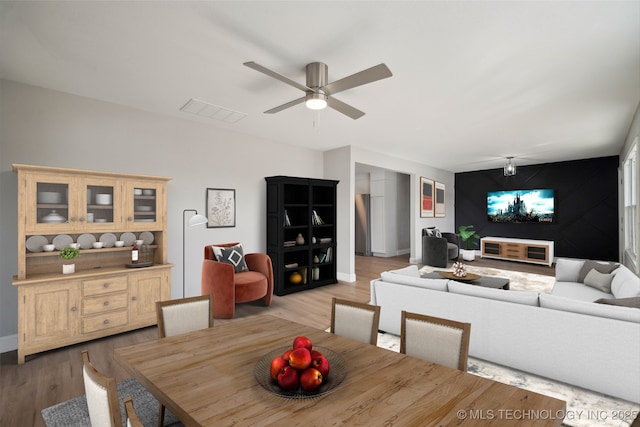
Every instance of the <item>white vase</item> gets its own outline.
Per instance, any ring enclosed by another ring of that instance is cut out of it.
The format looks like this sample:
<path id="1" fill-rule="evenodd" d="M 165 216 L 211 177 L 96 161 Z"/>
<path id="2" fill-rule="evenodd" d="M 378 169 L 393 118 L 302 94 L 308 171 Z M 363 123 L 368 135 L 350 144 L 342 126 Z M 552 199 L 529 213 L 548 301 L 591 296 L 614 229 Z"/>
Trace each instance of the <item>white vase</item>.
<path id="1" fill-rule="evenodd" d="M 75 264 L 63 264 L 62 266 L 63 274 L 71 274 L 75 272 Z"/>
<path id="2" fill-rule="evenodd" d="M 460 249 L 460 256 L 461 254 L 463 260 L 468 261 L 474 261 L 475 257 L 475 250 L 472 250 Z"/>

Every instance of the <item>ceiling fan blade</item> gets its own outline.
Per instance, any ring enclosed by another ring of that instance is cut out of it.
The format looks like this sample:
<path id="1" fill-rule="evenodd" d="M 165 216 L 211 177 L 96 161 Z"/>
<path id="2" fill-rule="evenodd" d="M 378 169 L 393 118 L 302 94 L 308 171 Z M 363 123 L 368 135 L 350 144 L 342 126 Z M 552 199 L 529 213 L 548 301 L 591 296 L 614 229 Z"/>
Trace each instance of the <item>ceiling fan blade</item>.
<path id="1" fill-rule="evenodd" d="M 297 99 L 276 107 L 264 112 L 266 114 L 271 114 L 279 112 L 283 110 L 291 107 L 304 102 L 306 97 L 302 97 Z"/>
<path id="2" fill-rule="evenodd" d="M 327 95 L 331 95 L 349 89 L 377 81 L 392 76 L 392 74 L 388 67 L 384 64 L 380 64 L 333 82 L 321 88 Z"/>
<path id="3" fill-rule="evenodd" d="M 243 65 L 253 69 L 283 82 L 299 89 L 306 92 L 311 91 L 315 92 L 316 91 L 306 86 L 292 80 L 287 77 L 280 74 L 269 69 L 254 62 L 245 62 Z"/>
<path id="4" fill-rule="evenodd" d="M 327 102 L 328 106 L 349 117 L 355 120 L 365 115 L 365 113 L 347 104 L 332 97 L 327 97 Z"/>

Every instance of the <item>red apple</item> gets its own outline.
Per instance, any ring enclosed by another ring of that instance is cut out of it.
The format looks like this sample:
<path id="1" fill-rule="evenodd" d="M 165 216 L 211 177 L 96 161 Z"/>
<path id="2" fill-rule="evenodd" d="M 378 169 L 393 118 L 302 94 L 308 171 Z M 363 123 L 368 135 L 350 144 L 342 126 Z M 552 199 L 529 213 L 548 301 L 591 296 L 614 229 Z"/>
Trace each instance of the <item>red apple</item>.
<path id="1" fill-rule="evenodd" d="M 284 366 L 280 371 L 277 377 L 277 380 L 280 387 L 285 390 L 294 390 L 298 389 L 299 385 L 299 376 L 298 371 L 290 366 Z"/>
<path id="2" fill-rule="evenodd" d="M 295 349 L 290 353 L 289 358 L 289 365 L 294 368 L 302 370 L 308 368 L 312 361 L 310 353 L 308 349 L 303 347 Z"/>
<path id="3" fill-rule="evenodd" d="M 278 375 L 283 367 L 288 365 L 289 364 L 287 360 L 280 356 L 278 356 L 273 359 L 270 366 L 270 375 L 273 380 L 277 380 Z"/>
<path id="4" fill-rule="evenodd" d="M 290 356 L 290 355 L 293 350 L 294 349 L 289 349 L 283 353 L 282 358 L 286 360 L 288 363 Z"/>
<path id="5" fill-rule="evenodd" d="M 312 357 L 312 361 L 311 366 L 312 367 L 316 369 L 321 373 L 323 377 L 327 377 L 329 373 L 330 369 L 330 365 L 328 360 L 324 356 L 320 354 L 319 356 Z"/>
<path id="6" fill-rule="evenodd" d="M 315 359 L 316 357 L 323 356 L 322 353 L 316 350 L 311 350 L 311 355 L 312 359 Z"/>
<path id="7" fill-rule="evenodd" d="M 298 336 L 294 339 L 292 347 L 294 350 L 301 347 L 307 348 L 310 352 L 312 349 L 312 343 L 310 339 L 305 336 Z"/>
<path id="8" fill-rule="evenodd" d="M 316 389 L 321 385 L 323 380 L 323 376 L 320 371 L 314 368 L 309 368 L 304 370 L 300 376 L 300 385 L 304 391 L 312 391 Z"/>

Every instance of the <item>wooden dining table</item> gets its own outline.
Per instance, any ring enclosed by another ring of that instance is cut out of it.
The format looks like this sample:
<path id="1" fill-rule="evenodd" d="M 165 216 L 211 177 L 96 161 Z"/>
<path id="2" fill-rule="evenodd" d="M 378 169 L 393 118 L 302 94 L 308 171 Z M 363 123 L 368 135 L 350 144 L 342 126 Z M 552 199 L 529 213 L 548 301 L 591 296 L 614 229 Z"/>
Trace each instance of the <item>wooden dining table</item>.
<path id="1" fill-rule="evenodd" d="M 312 426 L 352 425 L 373 426 L 484 426 L 489 425 L 560 426 L 564 417 L 565 402 L 557 399 L 333 334 L 326 331 L 269 315 L 262 315 L 233 321 L 207 329 L 140 343 L 114 350 L 115 359 L 152 394 L 187 426 L 256 426 L 279 425 Z M 300 335 L 308 336 L 314 345 L 326 348 L 340 355 L 346 365 L 346 378 L 330 392 L 317 397 L 296 399 L 282 397 L 266 389 L 254 378 L 254 367 L 267 354 L 279 348 L 291 346 L 294 338 Z"/>

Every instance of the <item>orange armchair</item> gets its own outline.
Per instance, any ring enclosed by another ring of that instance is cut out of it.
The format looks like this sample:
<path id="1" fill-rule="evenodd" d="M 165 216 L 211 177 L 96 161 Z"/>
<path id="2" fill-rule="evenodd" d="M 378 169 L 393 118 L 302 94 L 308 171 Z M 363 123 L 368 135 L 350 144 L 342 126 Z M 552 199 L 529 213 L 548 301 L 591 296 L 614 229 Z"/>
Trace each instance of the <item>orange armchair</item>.
<path id="1" fill-rule="evenodd" d="M 202 295 L 211 294 L 213 301 L 213 317 L 218 318 L 234 318 L 236 303 L 253 301 L 261 299 L 267 307 L 271 304 L 273 292 L 273 273 L 271 259 L 267 254 L 258 253 L 244 254 L 244 258 L 249 270 L 235 273 L 233 264 L 217 261 L 212 246 L 223 247 L 232 247 L 240 243 L 225 243 L 205 246 L 202 272 L 201 291 Z"/>

